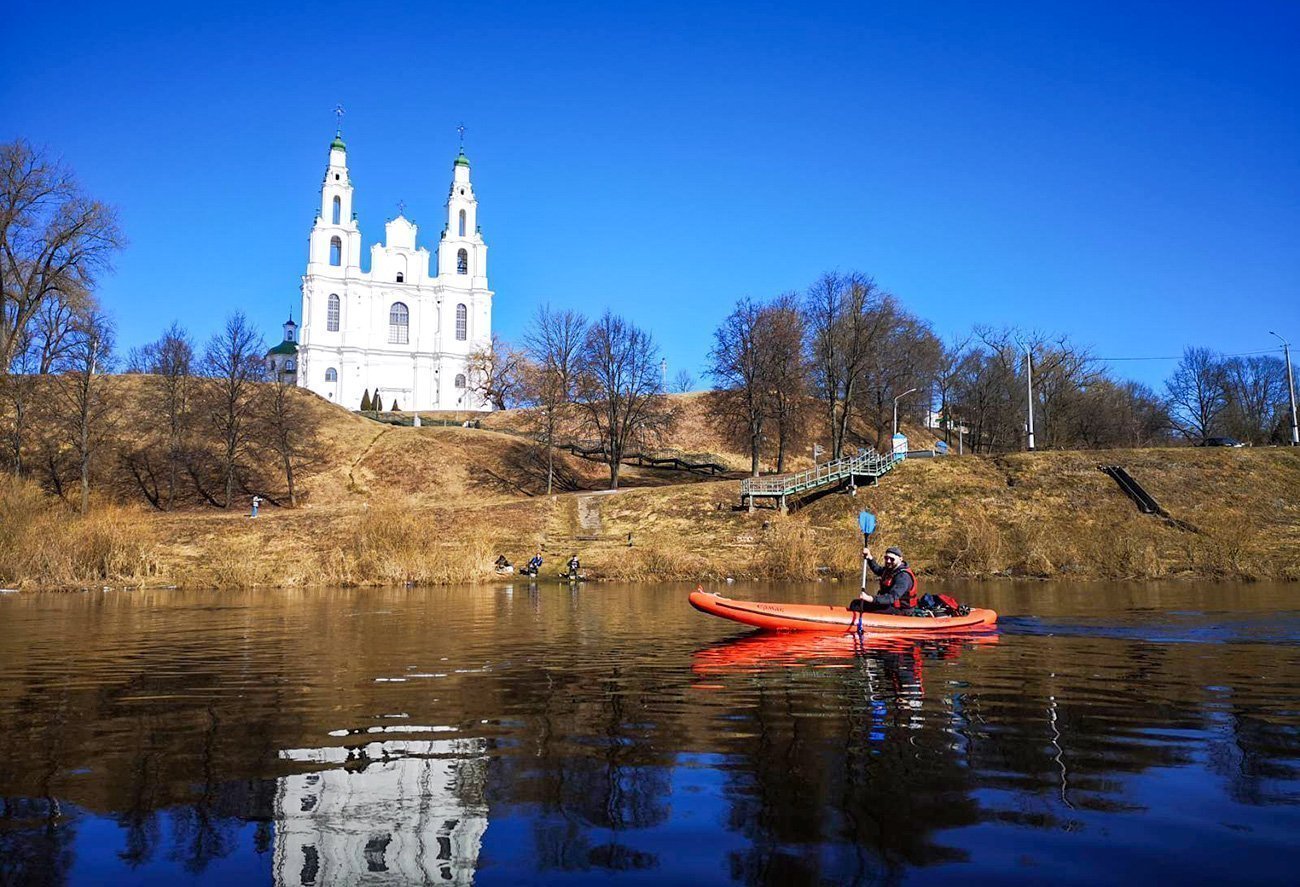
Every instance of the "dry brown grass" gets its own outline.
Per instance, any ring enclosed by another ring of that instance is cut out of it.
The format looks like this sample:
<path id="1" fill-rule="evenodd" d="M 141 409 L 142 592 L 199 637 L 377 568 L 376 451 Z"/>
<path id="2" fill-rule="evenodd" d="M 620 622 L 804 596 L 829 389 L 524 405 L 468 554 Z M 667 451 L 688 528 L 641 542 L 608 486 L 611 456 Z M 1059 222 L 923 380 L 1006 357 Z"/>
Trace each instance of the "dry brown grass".
<path id="1" fill-rule="evenodd" d="M 474 582 L 489 578 L 494 555 L 493 534 L 489 527 L 473 520 L 459 522 L 452 527 L 444 526 L 431 530 L 427 515 L 414 511 L 404 504 L 389 502 L 368 509 L 352 526 L 341 557 L 334 557 L 334 569 L 340 571 L 325 578 L 333 584 L 415 584 L 424 585 Z"/>
<path id="2" fill-rule="evenodd" d="M 62 504 L 43 495 L 34 485 L 8 476 L 0 477 L 0 537 L 6 541 L 0 547 L 0 580 L 13 585 L 77 586 L 89 583 L 145 581 L 156 574 L 156 538 L 139 510 L 96 501 L 86 515 L 75 514 Z"/>
<path id="3" fill-rule="evenodd" d="M 910 462 L 856 499 L 829 497 L 808 510 L 822 540 L 850 532 L 856 512 L 863 507 L 879 515 L 881 544 L 900 544 L 914 567 L 933 574 L 977 577 L 998 575 L 1124 579 L 1195 577 L 1296 578 L 1300 570 L 1300 454 L 1284 449 L 1223 451 L 1172 449 L 1097 452 L 1053 452 Z M 1175 517 L 1196 528 L 1192 530 L 1141 513 L 1097 467 L 1099 463 L 1124 465 Z M 852 562 L 840 562 L 840 569 L 850 570 Z"/>
<path id="4" fill-rule="evenodd" d="M 1110 579 L 1182 577 L 1300 578 L 1300 453 L 1284 450 L 1155 450 L 1041 453 L 912 461 L 854 498 L 833 494 L 790 516 L 738 511 L 735 480 L 668 484 L 673 478 L 628 468 L 623 479 L 633 487 L 608 496 L 579 492 L 547 498 L 540 450 L 519 436 L 458 428 L 399 428 L 372 423 L 317 399 L 310 404 L 329 458 L 302 481 L 306 506 L 295 510 L 266 507 L 259 519 L 202 507 L 164 514 L 100 504 L 83 520 L 29 484 L 0 480 L 0 581 L 29 586 L 143 582 L 205 586 L 277 586 L 459 583 L 492 580 L 491 561 L 500 552 L 519 564 L 540 548 L 550 571 L 577 550 L 588 576 L 650 581 L 734 577 L 809 579 L 829 573 L 856 577 L 860 566 L 856 513 L 865 507 L 880 516 L 875 546 L 901 545 L 915 569 L 932 575 L 1068 577 Z M 1197 533 L 1139 513 L 1097 464 L 1122 464 L 1180 520 L 1197 527 Z M 685 414 L 681 443 L 702 452 L 722 446 L 723 440 L 707 426 L 697 394 L 674 398 Z M 567 489 L 599 490 L 606 475 L 602 465 L 562 455 L 558 461 Z M 587 526 L 577 519 L 581 497 Z"/>

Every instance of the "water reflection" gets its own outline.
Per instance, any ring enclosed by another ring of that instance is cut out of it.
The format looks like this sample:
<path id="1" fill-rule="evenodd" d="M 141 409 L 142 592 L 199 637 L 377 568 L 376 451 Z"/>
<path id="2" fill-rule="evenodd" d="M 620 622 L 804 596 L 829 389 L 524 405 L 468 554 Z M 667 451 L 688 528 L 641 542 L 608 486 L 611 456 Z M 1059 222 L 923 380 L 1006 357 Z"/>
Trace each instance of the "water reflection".
<path id="1" fill-rule="evenodd" d="M 1300 629 L 1288 586 L 1242 588 L 1233 614 L 1214 609 L 1224 589 L 1060 589 L 1052 599 L 1033 599 L 1019 586 L 992 586 L 979 594 L 1005 614 L 1001 634 L 923 638 L 740 634 L 685 607 L 685 589 L 599 587 L 573 589 L 539 588 L 21 597 L 0 602 L 0 884 L 272 880 L 281 884 L 595 882 L 614 874 L 654 883 L 871 883 L 896 880 L 1281 879 L 1291 870 L 1300 807 Z M 772 597 L 818 601 L 836 590 L 811 586 L 766 589 Z"/>
<path id="2" fill-rule="evenodd" d="M 486 743 L 479 739 L 417 740 L 387 739 L 347 748 L 328 747 L 284 750 L 281 759 L 324 768 L 279 779 L 275 802 L 274 882 L 280 885 L 355 884 L 381 874 L 391 883 L 472 884 L 483 835 L 488 823 L 484 792 L 486 781 Z M 419 727 L 403 732 L 423 732 Z"/>
<path id="3" fill-rule="evenodd" d="M 962 731 L 967 726 L 961 693 L 937 693 L 927 706 L 926 668 L 958 659 L 963 653 L 998 643 L 997 633 L 919 638 L 887 635 L 758 633 L 702 648 L 692 658 L 698 688 L 723 689 L 710 681 L 727 676 L 744 681 L 754 699 L 752 728 L 735 736 L 733 755 L 747 763 L 734 782 L 731 824 L 745 835 L 749 847 L 731 856 L 731 876 L 746 883 L 807 882 L 863 883 L 896 877 L 904 868 L 964 860 L 968 854 L 937 839 L 936 832 L 976 823 L 979 809 L 970 796 L 973 782 L 960 759 Z"/>

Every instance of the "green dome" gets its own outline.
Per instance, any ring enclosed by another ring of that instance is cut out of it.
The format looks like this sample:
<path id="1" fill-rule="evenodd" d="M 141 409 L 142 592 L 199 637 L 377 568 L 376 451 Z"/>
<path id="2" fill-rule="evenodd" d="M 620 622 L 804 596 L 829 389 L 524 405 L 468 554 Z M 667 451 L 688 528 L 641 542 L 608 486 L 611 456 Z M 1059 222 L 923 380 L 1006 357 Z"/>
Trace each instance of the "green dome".
<path id="1" fill-rule="evenodd" d="M 283 341 L 268 351 L 268 355 L 292 355 L 298 353 L 298 347 L 296 343 L 287 341 Z"/>
<path id="2" fill-rule="evenodd" d="M 335 149 L 346 150 L 346 145 L 341 137 L 341 133 L 336 132 L 336 136 L 330 145 L 331 149 Z"/>
<path id="3" fill-rule="evenodd" d="M 462 166 L 469 167 L 470 163 L 462 148 L 454 163 L 455 166 Z"/>

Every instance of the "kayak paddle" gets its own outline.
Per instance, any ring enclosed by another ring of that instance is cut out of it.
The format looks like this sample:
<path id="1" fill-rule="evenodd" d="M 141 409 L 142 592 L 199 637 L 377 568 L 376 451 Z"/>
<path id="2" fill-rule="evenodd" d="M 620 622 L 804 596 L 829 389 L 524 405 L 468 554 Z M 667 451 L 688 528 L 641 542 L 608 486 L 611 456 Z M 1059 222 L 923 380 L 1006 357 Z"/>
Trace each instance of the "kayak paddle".
<path id="1" fill-rule="evenodd" d="M 876 518 L 874 514 L 868 511 L 861 511 L 858 519 L 859 527 L 863 535 L 863 548 L 868 547 L 869 539 L 876 527 Z M 865 554 L 862 562 L 861 585 L 861 592 L 865 593 L 866 589 L 867 565 Z M 858 632 L 862 632 L 862 611 L 858 610 L 857 627 Z"/>

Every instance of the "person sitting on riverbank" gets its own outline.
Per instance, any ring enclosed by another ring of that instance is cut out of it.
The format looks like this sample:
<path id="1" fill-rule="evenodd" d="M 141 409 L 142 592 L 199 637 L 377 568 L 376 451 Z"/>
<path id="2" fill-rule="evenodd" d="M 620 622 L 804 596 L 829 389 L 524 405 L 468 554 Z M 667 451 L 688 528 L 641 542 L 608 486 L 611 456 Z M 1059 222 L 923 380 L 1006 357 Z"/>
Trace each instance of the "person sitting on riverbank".
<path id="1" fill-rule="evenodd" d="M 860 593 L 859 598 L 850 604 L 850 609 L 856 612 L 890 612 L 900 615 L 906 615 L 916 608 L 918 599 L 916 576 L 903 558 L 901 550 L 893 546 L 886 550 L 883 564 L 878 564 L 873 558 L 869 547 L 864 547 L 862 553 L 868 567 L 879 580 L 879 591 L 873 595 L 864 591 Z"/>
<path id="2" fill-rule="evenodd" d="M 540 554 L 535 554 L 528 562 L 522 572 L 523 575 L 533 576 L 537 576 L 543 563 L 543 560 Z"/>
<path id="3" fill-rule="evenodd" d="M 512 575 L 514 572 L 514 567 L 504 555 L 499 555 L 494 564 L 496 574 L 501 575 Z"/>

